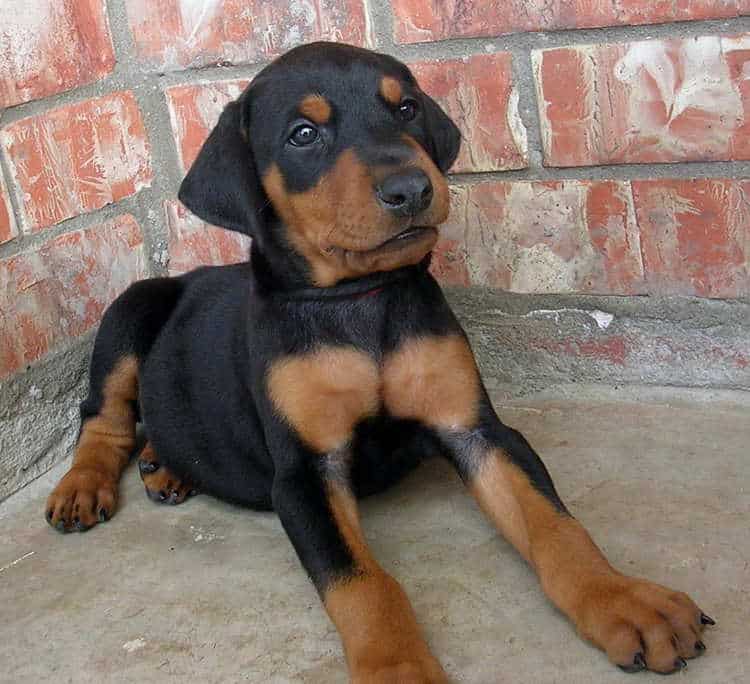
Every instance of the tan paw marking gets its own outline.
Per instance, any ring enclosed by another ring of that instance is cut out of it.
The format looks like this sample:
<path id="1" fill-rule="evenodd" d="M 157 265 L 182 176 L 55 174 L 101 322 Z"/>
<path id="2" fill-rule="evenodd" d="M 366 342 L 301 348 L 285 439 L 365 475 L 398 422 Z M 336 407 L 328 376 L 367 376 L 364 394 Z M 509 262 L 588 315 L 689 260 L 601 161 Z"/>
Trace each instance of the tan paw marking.
<path id="1" fill-rule="evenodd" d="M 61 480 L 48 498 L 46 506 L 46 518 L 50 525 L 60 532 L 85 531 L 98 523 L 108 520 L 116 511 L 118 482 L 109 474 L 91 467 L 73 466 Z"/>

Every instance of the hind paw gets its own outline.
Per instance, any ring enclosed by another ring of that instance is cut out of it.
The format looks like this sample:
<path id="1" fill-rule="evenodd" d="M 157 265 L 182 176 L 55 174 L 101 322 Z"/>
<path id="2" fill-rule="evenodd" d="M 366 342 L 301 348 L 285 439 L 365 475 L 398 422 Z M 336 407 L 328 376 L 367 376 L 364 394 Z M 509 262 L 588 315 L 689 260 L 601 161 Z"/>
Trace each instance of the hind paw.
<path id="1" fill-rule="evenodd" d="M 148 498 L 157 503 L 172 505 L 180 504 L 188 498 L 198 493 L 193 483 L 188 479 L 178 477 L 158 461 L 153 449 L 149 443 L 145 447 L 138 460 L 139 470 Z"/>

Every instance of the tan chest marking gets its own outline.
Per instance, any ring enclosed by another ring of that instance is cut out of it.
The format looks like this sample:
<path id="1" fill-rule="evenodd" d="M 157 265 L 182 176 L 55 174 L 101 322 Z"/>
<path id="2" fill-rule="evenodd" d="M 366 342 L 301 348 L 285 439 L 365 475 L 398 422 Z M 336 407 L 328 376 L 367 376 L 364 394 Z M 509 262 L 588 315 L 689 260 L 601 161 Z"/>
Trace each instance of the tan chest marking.
<path id="1" fill-rule="evenodd" d="M 285 358 L 273 364 L 267 373 L 267 386 L 273 405 L 306 444 L 321 453 L 329 453 L 350 441 L 355 425 L 362 419 L 377 412 L 379 405 L 380 378 L 378 366 L 370 356 L 351 347 L 326 347 L 307 354 Z"/>
<path id="2" fill-rule="evenodd" d="M 480 392 L 480 379 L 472 351 L 464 338 L 458 335 L 414 338 L 386 357 L 383 366 L 383 399 L 386 409 L 396 417 L 414 419 L 436 428 L 454 428 L 469 429 L 477 423 Z"/>

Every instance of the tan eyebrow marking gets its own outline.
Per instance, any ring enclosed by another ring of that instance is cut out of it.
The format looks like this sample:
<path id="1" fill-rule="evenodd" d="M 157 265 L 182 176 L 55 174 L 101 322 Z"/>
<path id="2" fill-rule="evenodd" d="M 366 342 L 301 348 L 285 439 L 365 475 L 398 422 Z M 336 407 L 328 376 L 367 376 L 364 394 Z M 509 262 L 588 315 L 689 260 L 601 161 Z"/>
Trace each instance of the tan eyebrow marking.
<path id="1" fill-rule="evenodd" d="M 331 104 L 321 95 L 317 94 L 309 94 L 301 102 L 299 106 L 299 110 L 302 115 L 317 124 L 325 124 L 330 120 L 332 112 Z"/>
<path id="2" fill-rule="evenodd" d="M 381 79 L 380 88 L 380 93 L 385 100 L 391 104 L 396 105 L 400 103 L 402 96 L 402 88 L 400 82 L 391 76 L 385 76 Z"/>

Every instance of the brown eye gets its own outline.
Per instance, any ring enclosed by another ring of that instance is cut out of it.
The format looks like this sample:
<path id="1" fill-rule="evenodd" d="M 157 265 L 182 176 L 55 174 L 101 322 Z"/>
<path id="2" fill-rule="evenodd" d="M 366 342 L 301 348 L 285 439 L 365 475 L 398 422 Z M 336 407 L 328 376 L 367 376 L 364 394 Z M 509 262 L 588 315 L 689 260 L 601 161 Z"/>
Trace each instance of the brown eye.
<path id="1" fill-rule="evenodd" d="M 416 101 L 412 99 L 404 99 L 399 106 L 398 111 L 399 117 L 404 121 L 412 121 L 416 117 L 418 110 L 418 105 Z"/>
<path id="2" fill-rule="evenodd" d="M 318 130 L 309 124 L 303 124 L 294 129 L 289 139 L 289 141 L 292 145 L 300 147 L 309 145 L 315 142 L 318 138 Z"/>

